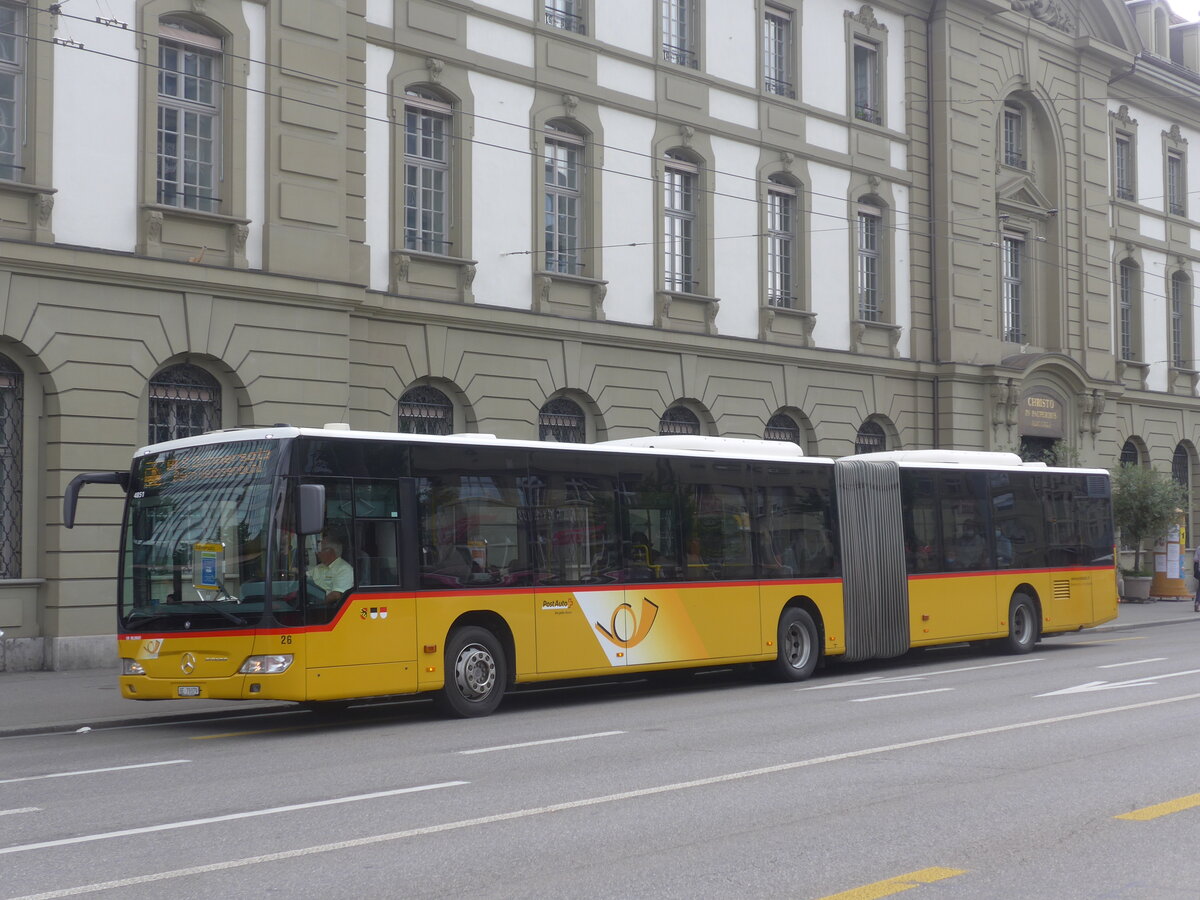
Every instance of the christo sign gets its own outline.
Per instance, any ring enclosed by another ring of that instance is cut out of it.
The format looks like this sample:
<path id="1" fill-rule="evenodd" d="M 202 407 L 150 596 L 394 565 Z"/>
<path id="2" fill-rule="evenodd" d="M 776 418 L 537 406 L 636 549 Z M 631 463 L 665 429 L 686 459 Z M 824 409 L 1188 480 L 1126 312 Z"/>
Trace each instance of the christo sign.
<path id="1" fill-rule="evenodd" d="M 1059 400 L 1046 392 L 1032 391 L 1022 397 L 1019 419 L 1021 435 L 1053 438 L 1064 438 L 1063 407 Z"/>

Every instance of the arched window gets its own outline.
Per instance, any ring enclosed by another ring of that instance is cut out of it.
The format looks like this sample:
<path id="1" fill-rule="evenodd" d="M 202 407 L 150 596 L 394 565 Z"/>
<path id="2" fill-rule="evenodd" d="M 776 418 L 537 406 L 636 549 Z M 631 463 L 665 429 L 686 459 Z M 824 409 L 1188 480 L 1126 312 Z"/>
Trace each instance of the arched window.
<path id="1" fill-rule="evenodd" d="M 856 435 L 854 453 L 859 454 L 882 451 L 886 450 L 886 435 L 881 425 L 874 421 L 868 420 L 862 424 Z"/>
<path id="2" fill-rule="evenodd" d="M 1141 461 L 1140 453 L 1136 444 L 1132 439 L 1128 439 L 1124 444 L 1121 450 L 1119 458 L 1119 464 L 1123 466 L 1130 465 L 1140 465 Z"/>
<path id="3" fill-rule="evenodd" d="M 673 406 L 666 410 L 660 420 L 659 435 L 701 435 L 700 421 L 696 414 L 684 406 Z"/>
<path id="4" fill-rule="evenodd" d="M 221 200 L 217 193 L 222 176 L 221 85 L 224 80 L 221 38 L 208 32 L 188 19 L 165 19 L 160 20 L 157 128 L 157 202 L 164 205 L 208 212 L 219 212 Z"/>
<path id="5" fill-rule="evenodd" d="M 0 354 L 0 578 L 20 578 L 22 537 L 22 496 L 23 480 L 22 463 L 23 431 L 23 374 L 15 364 Z"/>
<path id="6" fill-rule="evenodd" d="M 580 274 L 582 267 L 580 252 L 583 241 L 584 137 L 557 121 L 546 124 L 544 159 L 544 193 L 543 197 L 545 269 L 550 272 Z"/>
<path id="7" fill-rule="evenodd" d="M 215 378 L 203 369 L 187 364 L 179 364 L 163 370 L 151 379 L 149 389 L 150 402 L 148 419 L 150 444 L 209 432 L 221 428 L 221 387 Z"/>
<path id="8" fill-rule="evenodd" d="M 586 420 L 582 409 L 577 403 L 567 398 L 557 398 L 547 402 L 539 411 L 539 440 L 557 442 L 582 443 L 586 441 Z"/>
<path id="9" fill-rule="evenodd" d="M 453 404 L 443 392 L 430 386 L 418 386 L 405 392 L 398 404 L 398 432 L 407 434 L 448 435 L 453 432 Z"/>
<path id="10" fill-rule="evenodd" d="M 801 433 L 798 424 L 789 416 L 785 414 L 778 414 L 771 417 L 766 426 L 764 433 L 764 440 L 788 442 L 800 445 Z"/>
<path id="11" fill-rule="evenodd" d="M 1174 481 L 1187 489 L 1189 485 L 1190 477 L 1190 457 L 1186 448 L 1181 444 L 1176 447 L 1173 455 L 1171 473 Z"/>

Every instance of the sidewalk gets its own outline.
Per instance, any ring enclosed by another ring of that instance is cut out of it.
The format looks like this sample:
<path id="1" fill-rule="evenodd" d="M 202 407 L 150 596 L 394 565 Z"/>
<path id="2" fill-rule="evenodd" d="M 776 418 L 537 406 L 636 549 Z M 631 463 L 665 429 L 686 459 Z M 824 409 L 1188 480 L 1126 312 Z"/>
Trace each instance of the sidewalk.
<path id="1" fill-rule="evenodd" d="M 296 709 L 296 704 L 273 701 L 170 700 L 141 702 L 124 699 L 118 692 L 118 676 L 115 668 L 53 672 L 0 673 L 0 737 L 47 731 L 67 732 L 86 727 L 109 727 L 175 719 L 217 718 L 243 715 L 265 709 Z M 1200 614 L 1193 612 L 1192 601 L 1156 601 L 1120 604 L 1117 619 L 1085 633 L 1098 633 L 1161 625 L 1200 623 Z"/>

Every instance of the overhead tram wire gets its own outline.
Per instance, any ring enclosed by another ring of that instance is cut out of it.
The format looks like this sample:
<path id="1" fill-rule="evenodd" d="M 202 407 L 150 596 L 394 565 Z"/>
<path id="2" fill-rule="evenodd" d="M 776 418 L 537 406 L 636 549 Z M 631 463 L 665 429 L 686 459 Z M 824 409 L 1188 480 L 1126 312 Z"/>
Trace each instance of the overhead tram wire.
<path id="1" fill-rule="evenodd" d="M 992 223 L 995 216 L 979 216 L 980 225 L 972 224 L 969 219 L 942 220 L 906 212 L 905 217 L 911 222 L 931 226 L 952 224 L 981 232 L 980 239 L 944 235 L 946 241 L 982 246 L 995 246 L 996 227 Z M 227 57 L 337 87 L 357 90 L 391 99 L 391 92 L 370 88 L 360 84 L 330 79 L 238 54 L 222 53 Z M 89 48 L 81 42 L 39 38 L 32 35 L 0 30 L 0 34 L 85 52 L 105 58 L 157 70 L 159 63 Z M 27 7 L 32 13 L 56 15 L 83 23 L 112 28 L 138 36 L 158 38 L 157 34 L 141 31 L 115 19 L 91 18 L 61 12 L 61 4 L 52 4 L 50 8 Z M 289 96 L 290 102 L 398 128 L 400 123 L 353 110 Z M 804 213 L 809 216 L 837 220 L 838 228 L 807 230 L 808 235 L 852 229 L 856 223 L 854 217 L 818 211 L 806 203 Z M 498 144 L 456 134 L 454 139 L 465 143 L 538 159 L 542 156 L 530 150 Z M 538 131 L 530 126 L 454 109 L 452 113 L 460 117 L 469 117 L 531 133 Z M 282 95 L 217 78 L 210 78 L 212 83 L 273 99 L 284 99 Z M 594 165 L 593 170 L 652 184 L 659 183 L 655 177 Z M 758 198 L 701 187 L 696 191 L 712 196 L 760 205 Z M 760 187 L 771 183 L 751 176 L 704 166 L 706 172 L 749 182 Z M 624 247 L 661 245 L 664 241 L 655 240 L 585 246 L 579 249 L 618 249 Z M 595 143 L 596 147 L 628 154 L 652 162 L 660 161 L 656 155 L 617 146 Z M 1033 262 L 1081 277 L 1086 274 L 1079 268 L 1034 257 Z M 802 194 L 841 203 L 849 202 L 845 196 L 822 194 L 806 186 Z M 890 230 L 924 238 L 933 235 L 892 224 Z M 761 238 L 762 232 L 741 235 L 713 236 L 713 240 Z M 1073 252 L 1069 246 L 1044 240 L 1036 242 L 1067 252 Z M 545 250 L 508 251 L 503 255 L 537 255 Z M 1168 299 L 1165 295 L 1141 291 L 1141 297 Z M 1079 98 L 1086 102 L 1108 103 L 1109 99 Z M 1105 282 L 1115 288 L 1116 281 L 1110 277 Z M 1200 300 L 1193 299 L 1192 308 L 1200 307 Z M 970 102 L 998 102 L 989 98 Z M 967 102 L 948 99 L 941 102 Z M 1187 194 L 1200 194 L 1198 189 Z M 1098 261 L 1108 266 L 1109 260 Z"/>

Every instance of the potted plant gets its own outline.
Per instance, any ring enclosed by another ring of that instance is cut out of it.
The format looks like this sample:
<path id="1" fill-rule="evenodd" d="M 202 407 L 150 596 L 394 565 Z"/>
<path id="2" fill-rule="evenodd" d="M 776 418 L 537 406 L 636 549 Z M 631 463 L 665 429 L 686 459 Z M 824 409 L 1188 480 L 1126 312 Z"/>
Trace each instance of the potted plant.
<path id="1" fill-rule="evenodd" d="M 1113 514 L 1114 522 L 1123 542 L 1133 547 L 1134 554 L 1133 567 L 1121 569 L 1124 582 L 1123 596 L 1127 599 L 1148 599 L 1153 572 L 1150 563 L 1143 567 L 1142 558 L 1144 542 L 1148 539 L 1156 540 L 1167 533 L 1185 502 L 1185 495 L 1181 486 L 1170 477 L 1148 467 L 1137 465 L 1122 465 L 1112 471 Z"/>

